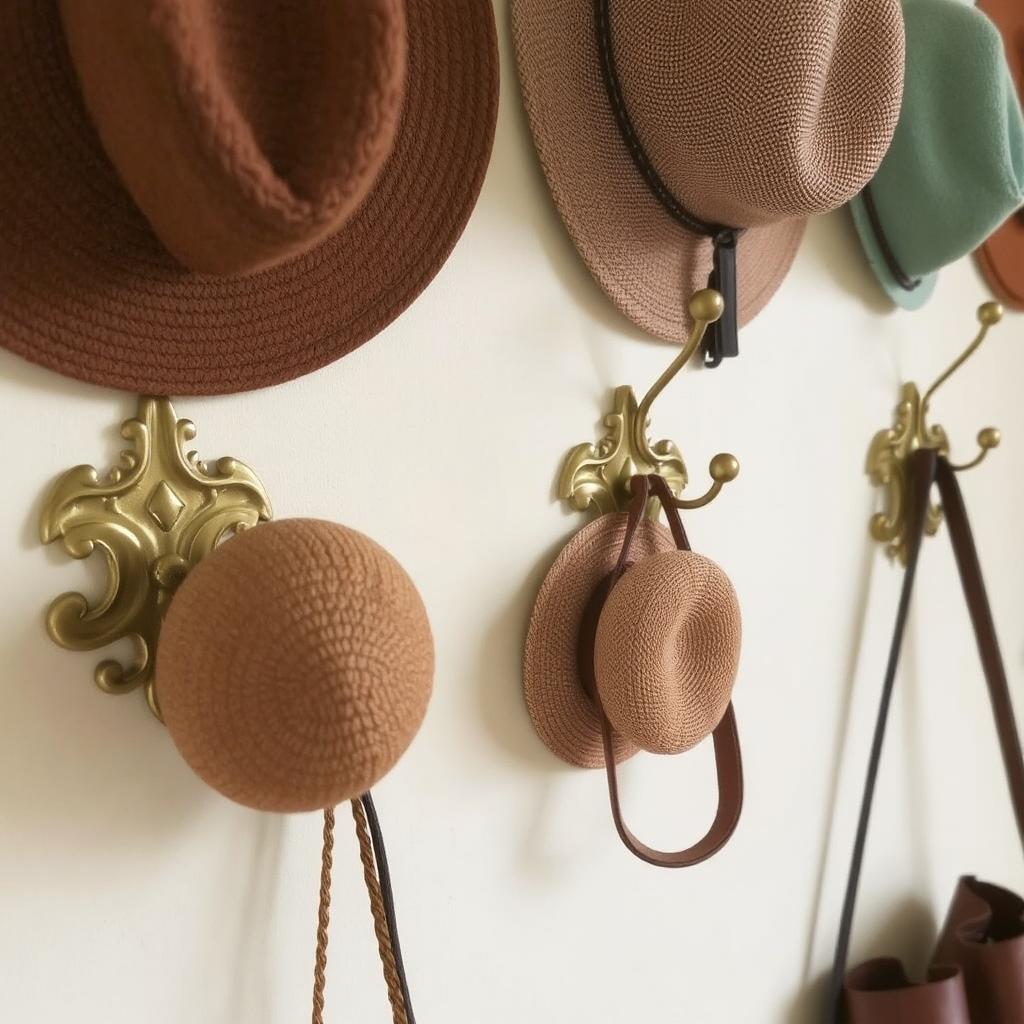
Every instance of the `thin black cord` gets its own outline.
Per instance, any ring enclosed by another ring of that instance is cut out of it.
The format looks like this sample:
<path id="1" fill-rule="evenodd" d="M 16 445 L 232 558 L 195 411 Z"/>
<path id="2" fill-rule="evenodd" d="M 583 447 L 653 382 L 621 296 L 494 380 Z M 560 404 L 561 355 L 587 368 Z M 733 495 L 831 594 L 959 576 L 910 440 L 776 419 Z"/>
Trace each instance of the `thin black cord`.
<path id="1" fill-rule="evenodd" d="M 367 818 L 385 912 L 386 921 L 394 955 L 395 963 L 409 1024 L 416 1024 L 400 945 L 391 879 L 383 836 L 380 824 L 371 794 L 367 791 L 360 799 Z"/>
<path id="2" fill-rule="evenodd" d="M 884 229 L 871 186 L 867 185 L 864 189 L 861 196 L 870 227 L 888 268 L 900 288 L 908 292 L 916 290 L 922 283 L 922 278 L 911 278 L 903 268 L 896 255 L 887 234 Z"/>

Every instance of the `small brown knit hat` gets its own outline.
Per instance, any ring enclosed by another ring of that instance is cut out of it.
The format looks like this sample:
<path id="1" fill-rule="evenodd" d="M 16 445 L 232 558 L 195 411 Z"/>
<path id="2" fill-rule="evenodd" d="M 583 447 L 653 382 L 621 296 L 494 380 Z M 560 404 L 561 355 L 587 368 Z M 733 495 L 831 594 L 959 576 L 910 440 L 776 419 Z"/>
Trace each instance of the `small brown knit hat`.
<path id="1" fill-rule="evenodd" d="M 322 367 L 371 338 L 404 310 L 439 271 L 464 227 L 478 195 L 491 149 L 498 93 L 495 28 L 489 0 L 116 0 L 5 0 L 0 15 L 0 345 L 50 369 L 86 381 L 149 394 L 232 393 L 276 384 Z"/>
<path id="2" fill-rule="evenodd" d="M 165 722 L 181 755 L 202 779 L 225 796 L 255 809 L 283 812 L 325 809 L 366 792 L 392 767 L 411 742 L 424 717 L 432 686 L 433 646 L 426 612 L 415 586 L 397 561 L 375 542 L 353 530 L 320 520 L 294 519 L 260 525 L 226 542 L 193 570 L 172 599 L 162 628 L 156 667 L 156 693 Z"/>
<path id="3" fill-rule="evenodd" d="M 869 182 L 887 150 L 898 120 L 904 69 L 903 25 L 899 0 L 753 0 L 724 4 L 717 0 L 512 0 L 513 27 L 521 84 L 532 133 L 555 203 L 581 256 L 610 299 L 632 320 L 654 336 L 679 341 L 690 325 L 686 298 L 709 283 L 715 234 L 747 228 L 737 240 L 739 323 L 753 319 L 780 285 L 795 256 L 807 217 L 841 207 Z M 703 222 L 699 232 L 683 226 L 685 220 Z"/>
<path id="4" fill-rule="evenodd" d="M 741 633 L 739 605 L 730 580 L 714 562 L 696 553 L 678 550 L 669 529 L 646 519 L 640 523 L 630 549 L 632 564 L 609 594 L 599 617 L 593 654 L 595 678 L 602 706 L 614 730 L 614 756 L 618 763 L 642 749 L 657 753 L 678 753 L 694 747 L 717 727 L 727 708 L 737 673 Z M 581 631 L 589 603 L 616 566 L 626 536 L 627 515 L 615 514 L 601 517 L 578 532 L 560 552 L 540 588 L 529 626 L 524 659 L 524 692 L 529 713 L 540 738 L 562 761 L 592 769 L 604 765 L 600 713 L 586 689 L 579 665 Z"/>

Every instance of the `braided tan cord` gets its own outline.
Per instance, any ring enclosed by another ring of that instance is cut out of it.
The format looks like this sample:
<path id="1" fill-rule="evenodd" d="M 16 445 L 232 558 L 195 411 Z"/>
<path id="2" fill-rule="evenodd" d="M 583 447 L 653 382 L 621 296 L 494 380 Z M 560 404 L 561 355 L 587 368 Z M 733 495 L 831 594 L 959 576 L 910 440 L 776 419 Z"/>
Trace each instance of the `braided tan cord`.
<path id="1" fill-rule="evenodd" d="M 360 850 L 360 858 L 363 866 L 364 878 L 369 897 L 380 958 L 392 1008 L 394 1024 L 409 1024 L 390 935 L 387 924 L 382 893 L 376 871 L 375 861 L 365 813 L 361 803 L 357 798 L 351 802 Z M 318 1020 L 313 1024 L 322 1024 Z"/>
<path id="2" fill-rule="evenodd" d="M 326 808 L 324 812 L 322 863 L 319 902 L 316 955 L 315 960 L 312 1024 L 323 1024 L 325 973 L 327 961 L 328 929 L 330 917 L 331 889 L 331 877 L 333 862 L 333 836 L 335 821 L 334 808 Z"/>

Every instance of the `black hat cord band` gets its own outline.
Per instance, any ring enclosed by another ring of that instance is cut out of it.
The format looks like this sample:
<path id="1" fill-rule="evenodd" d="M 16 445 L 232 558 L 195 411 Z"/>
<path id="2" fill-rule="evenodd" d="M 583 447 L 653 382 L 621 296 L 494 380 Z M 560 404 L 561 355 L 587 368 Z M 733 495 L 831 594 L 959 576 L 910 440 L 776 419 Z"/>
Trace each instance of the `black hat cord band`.
<path id="1" fill-rule="evenodd" d="M 736 248 L 741 229 L 706 222 L 693 214 L 678 200 L 662 179 L 641 142 L 626 105 L 614 55 L 609 8 L 610 0 L 594 0 L 595 27 L 600 66 L 610 105 L 624 143 L 636 167 L 652 194 L 672 218 L 687 231 L 710 238 L 714 244 L 713 266 L 708 285 L 721 293 L 725 301 L 725 311 L 720 319 L 708 327 L 703 346 L 706 367 L 716 367 L 725 358 L 738 355 L 737 285 Z"/>
<path id="2" fill-rule="evenodd" d="M 863 189 L 861 196 L 870 227 L 886 265 L 899 287 L 908 292 L 916 290 L 922 283 L 922 278 L 912 278 L 903 268 L 884 229 L 879 211 L 870 184 Z"/>

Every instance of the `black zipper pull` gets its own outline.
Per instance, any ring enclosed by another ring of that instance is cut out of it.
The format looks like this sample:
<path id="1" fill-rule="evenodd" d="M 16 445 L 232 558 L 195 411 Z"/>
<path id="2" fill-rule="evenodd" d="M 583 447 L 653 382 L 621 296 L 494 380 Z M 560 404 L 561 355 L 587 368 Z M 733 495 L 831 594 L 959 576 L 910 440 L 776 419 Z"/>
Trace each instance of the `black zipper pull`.
<path id="1" fill-rule="evenodd" d="M 712 368 L 719 366 L 723 359 L 738 356 L 737 281 L 737 265 L 736 260 L 737 232 L 724 230 L 715 235 L 714 244 L 713 268 L 707 285 L 721 294 L 724 300 L 724 312 L 719 320 L 709 325 L 703 344 L 705 367 Z"/>

